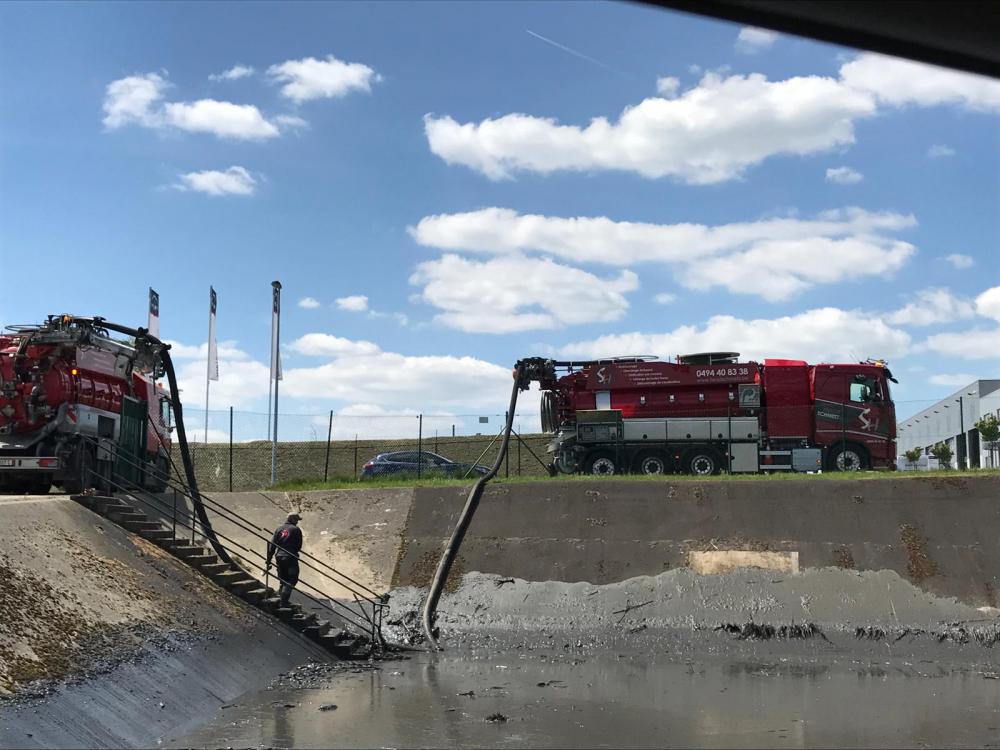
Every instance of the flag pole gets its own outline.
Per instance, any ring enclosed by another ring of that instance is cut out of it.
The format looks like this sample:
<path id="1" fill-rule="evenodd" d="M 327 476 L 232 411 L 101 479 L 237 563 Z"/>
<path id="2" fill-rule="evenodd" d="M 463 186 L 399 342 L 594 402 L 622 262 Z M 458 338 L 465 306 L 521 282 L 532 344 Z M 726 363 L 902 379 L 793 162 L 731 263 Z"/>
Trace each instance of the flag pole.
<path id="1" fill-rule="evenodd" d="M 279 387 L 280 373 L 280 291 L 282 287 L 280 281 L 274 280 L 272 284 L 273 293 L 272 320 L 272 352 L 271 363 L 273 378 L 273 428 L 271 432 L 272 445 L 271 462 L 271 485 L 277 484 L 277 448 Z"/>
<path id="2" fill-rule="evenodd" d="M 210 381 L 218 379 L 218 357 L 216 339 L 216 327 L 217 295 L 214 288 L 210 286 L 210 304 L 209 325 L 207 346 L 206 379 L 205 422 L 205 441 L 207 445 L 208 439 L 209 409 L 209 399 Z"/>

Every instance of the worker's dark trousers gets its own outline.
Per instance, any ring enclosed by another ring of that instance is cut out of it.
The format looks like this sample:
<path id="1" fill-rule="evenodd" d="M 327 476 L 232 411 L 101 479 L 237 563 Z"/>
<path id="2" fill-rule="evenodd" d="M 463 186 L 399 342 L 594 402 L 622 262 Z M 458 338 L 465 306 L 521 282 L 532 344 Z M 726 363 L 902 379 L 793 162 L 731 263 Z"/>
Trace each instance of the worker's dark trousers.
<path id="1" fill-rule="evenodd" d="M 299 577 L 299 564 L 296 558 L 288 556 L 278 556 L 276 561 L 277 565 L 277 574 L 280 580 L 279 595 L 282 607 L 287 605 L 293 589 L 297 582 Z"/>

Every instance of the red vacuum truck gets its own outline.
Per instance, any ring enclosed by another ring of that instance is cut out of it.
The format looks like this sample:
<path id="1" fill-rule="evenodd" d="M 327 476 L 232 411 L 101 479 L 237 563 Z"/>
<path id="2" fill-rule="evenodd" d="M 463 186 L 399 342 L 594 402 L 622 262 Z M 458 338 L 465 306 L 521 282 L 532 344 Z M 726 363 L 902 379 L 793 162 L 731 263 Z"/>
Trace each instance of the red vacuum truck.
<path id="1" fill-rule="evenodd" d="M 624 473 L 712 475 L 724 470 L 734 473 L 770 471 L 853 471 L 871 468 L 894 468 L 896 421 L 888 382 L 896 382 L 884 361 L 871 360 L 857 364 L 808 364 L 800 360 L 765 359 L 763 363 L 738 361 L 738 353 L 724 352 L 681 356 L 673 363 L 642 357 L 575 362 L 546 361 L 537 378 L 542 390 L 541 414 L 543 431 L 555 434 L 548 448 L 558 472 L 603 475 Z"/>
<path id="2" fill-rule="evenodd" d="M 0 493 L 45 493 L 54 485 L 68 492 L 79 492 L 88 487 L 100 487 L 112 479 L 162 492 L 168 472 L 170 444 L 170 398 L 157 382 L 159 363 L 132 342 L 114 339 L 101 325 L 101 319 L 82 319 L 67 315 L 50 316 L 42 325 L 10 326 L 0 336 Z"/>

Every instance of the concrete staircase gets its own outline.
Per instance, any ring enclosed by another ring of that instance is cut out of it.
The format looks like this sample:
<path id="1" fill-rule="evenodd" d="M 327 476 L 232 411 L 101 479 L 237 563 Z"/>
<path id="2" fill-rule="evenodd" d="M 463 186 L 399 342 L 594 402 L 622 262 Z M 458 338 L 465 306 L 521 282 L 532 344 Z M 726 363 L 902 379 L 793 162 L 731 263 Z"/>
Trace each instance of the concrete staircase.
<path id="1" fill-rule="evenodd" d="M 278 618 L 294 630 L 313 640 L 340 659 L 367 659 L 373 647 L 369 639 L 332 626 L 328 620 L 320 619 L 314 614 L 304 612 L 299 604 L 282 607 L 276 591 L 264 585 L 237 565 L 222 562 L 212 550 L 190 540 L 176 538 L 169 528 L 121 498 L 80 494 L 71 496 L 73 500 L 129 531 L 151 541 L 250 605 Z"/>

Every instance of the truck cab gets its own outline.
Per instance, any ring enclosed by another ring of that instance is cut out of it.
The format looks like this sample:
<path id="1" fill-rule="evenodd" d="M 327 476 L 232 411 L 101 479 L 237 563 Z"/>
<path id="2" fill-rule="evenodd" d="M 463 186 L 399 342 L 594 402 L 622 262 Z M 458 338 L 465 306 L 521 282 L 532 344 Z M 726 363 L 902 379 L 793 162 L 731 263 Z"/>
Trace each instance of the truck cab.
<path id="1" fill-rule="evenodd" d="M 815 443 L 825 448 L 828 457 L 827 468 L 844 470 L 893 467 L 895 456 L 896 419 L 889 383 L 893 380 L 891 373 L 883 363 L 877 361 L 853 365 L 843 364 L 820 364 L 812 369 L 811 386 L 815 407 Z"/>

